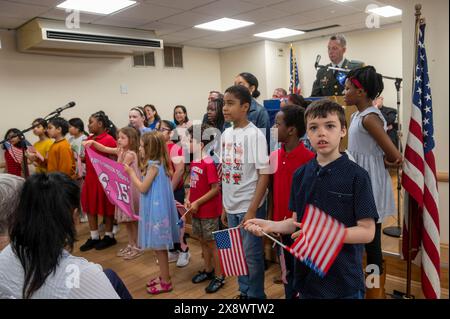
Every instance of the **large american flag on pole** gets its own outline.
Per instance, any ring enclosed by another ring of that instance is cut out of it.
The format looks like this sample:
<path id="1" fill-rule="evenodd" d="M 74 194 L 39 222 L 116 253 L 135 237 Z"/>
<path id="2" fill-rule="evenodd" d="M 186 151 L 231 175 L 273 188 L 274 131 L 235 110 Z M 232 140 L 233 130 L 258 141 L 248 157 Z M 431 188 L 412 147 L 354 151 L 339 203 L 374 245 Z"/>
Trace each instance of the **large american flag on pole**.
<path id="1" fill-rule="evenodd" d="M 297 64 L 294 49 L 291 43 L 290 50 L 290 93 L 295 94 L 300 94 L 301 90 L 300 89 L 299 77 Z"/>
<path id="2" fill-rule="evenodd" d="M 241 228 L 237 227 L 215 232 L 214 231 L 214 236 L 218 250 L 219 258 L 222 268 L 223 272 L 225 276 L 235 276 L 248 275 L 248 269 L 244 253 L 240 229 Z"/>
<path id="3" fill-rule="evenodd" d="M 343 245 L 346 233 L 345 225 L 341 223 L 313 205 L 307 205 L 305 213 L 302 219 L 302 228 L 299 236 L 288 250 L 296 257 L 317 273 L 321 277 L 325 276 L 331 266 L 341 250 Z"/>
<path id="4" fill-rule="evenodd" d="M 412 258 L 417 254 L 417 250 L 421 250 L 421 273 L 422 289 L 426 298 L 440 298 L 440 236 L 438 203 L 439 197 L 437 187 L 435 159 L 433 151 L 435 144 L 433 136 L 434 131 L 433 124 L 432 101 L 424 40 L 425 32 L 425 23 L 419 26 L 419 39 L 416 47 L 417 57 L 415 68 L 415 73 L 413 99 L 409 129 L 405 151 L 405 159 L 403 167 L 402 185 L 408 194 L 406 198 L 413 207 L 410 215 L 405 208 L 405 223 L 403 229 L 403 255 L 407 256 L 409 232 L 411 232 L 413 243 L 411 248 L 416 250 Z M 413 226 L 411 230 L 407 228 L 409 218 L 412 218 Z"/>

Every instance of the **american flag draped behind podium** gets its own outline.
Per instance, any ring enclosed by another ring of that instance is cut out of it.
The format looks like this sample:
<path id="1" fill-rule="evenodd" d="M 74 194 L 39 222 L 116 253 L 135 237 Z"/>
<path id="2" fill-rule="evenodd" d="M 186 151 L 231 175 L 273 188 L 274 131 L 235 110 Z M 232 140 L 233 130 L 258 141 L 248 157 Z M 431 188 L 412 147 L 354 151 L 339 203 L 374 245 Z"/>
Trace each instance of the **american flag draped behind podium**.
<path id="1" fill-rule="evenodd" d="M 415 66 L 415 76 L 412 108 L 406 147 L 402 178 L 402 185 L 408 194 L 405 198 L 411 206 L 411 214 L 408 213 L 408 203 L 405 201 L 405 215 L 403 231 L 403 255 L 407 257 L 409 232 L 412 236 L 412 259 L 416 257 L 418 250 L 421 250 L 421 273 L 422 289 L 426 298 L 440 298 L 440 236 L 438 203 L 439 197 L 437 187 L 435 159 L 433 151 L 435 145 L 434 136 L 431 88 L 428 73 L 427 59 L 424 40 L 425 36 L 425 23 L 419 26 L 419 40 L 416 46 L 417 59 Z M 412 218 L 412 229 L 407 228 L 409 218 Z"/>
<path id="2" fill-rule="evenodd" d="M 290 50 L 290 86 L 289 90 L 291 94 L 299 94 L 301 93 L 298 70 L 295 54 L 293 47 L 291 43 Z"/>

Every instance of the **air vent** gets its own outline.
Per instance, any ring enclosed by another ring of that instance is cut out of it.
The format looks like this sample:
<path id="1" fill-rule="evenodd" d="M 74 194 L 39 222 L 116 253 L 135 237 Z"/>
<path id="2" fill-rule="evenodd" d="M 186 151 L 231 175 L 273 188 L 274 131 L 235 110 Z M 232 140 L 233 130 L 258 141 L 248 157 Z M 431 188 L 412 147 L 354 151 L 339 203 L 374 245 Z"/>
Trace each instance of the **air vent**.
<path id="1" fill-rule="evenodd" d="M 155 65 L 155 52 L 150 52 L 148 53 L 139 54 L 134 56 L 133 57 L 133 66 L 136 67 L 140 67 L 142 66 L 147 67 L 151 66 L 154 67 Z"/>
<path id="2" fill-rule="evenodd" d="M 176 67 L 181 68 L 183 67 L 183 63 L 182 48 L 180 47 L 175 47 L 165 46 L 164 49 L 164 59 L 165 67 Z"/>
<path id="3" fill-rule="evenodd" d="M 57 31 L 47 31 L 47 39 L 52 39 L 70 41 L 76 41 L 107 44 L 121 45 L 138 46 L 154 48 L 160 48 L 160 41 L 138 39 L 126 38 L 123 37 L 105 36 L 89 34 L 65 32 Z"/>
<path id="4" fill-rule="evenodd" d="M 301 31 L 308 32 L 318 31 L 332 28 L 339 27 L 342 25 L 334 24 L 334 25 L 330 25 L 316 28 L 307 30 L 302 29 Z"/>

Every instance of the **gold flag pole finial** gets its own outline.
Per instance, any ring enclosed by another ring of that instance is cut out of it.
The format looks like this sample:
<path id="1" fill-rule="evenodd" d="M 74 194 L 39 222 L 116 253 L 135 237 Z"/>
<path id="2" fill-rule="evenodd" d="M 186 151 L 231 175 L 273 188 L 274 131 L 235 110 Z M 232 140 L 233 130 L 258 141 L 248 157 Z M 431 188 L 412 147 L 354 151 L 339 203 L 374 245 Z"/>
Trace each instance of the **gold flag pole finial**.
<path id="1" fill-rule="evenodd" d="M 416 15 L 416 20 L 419 24 L 420 25 L 424 24 L 425 22 L 425 18 L 421 18 L 421 13 L 422 5 L 420 4 L 416 4 L 415 7 L 415 12 L 416 10 L 415 17 Z"/>
<path id="2" fill-rule="evenodd" d="M 421 15 L 421 11 L 422 5 L 420 4 L 416 4 L 415 6 L 416 14 L 414 15 L 419 16 Z"/>

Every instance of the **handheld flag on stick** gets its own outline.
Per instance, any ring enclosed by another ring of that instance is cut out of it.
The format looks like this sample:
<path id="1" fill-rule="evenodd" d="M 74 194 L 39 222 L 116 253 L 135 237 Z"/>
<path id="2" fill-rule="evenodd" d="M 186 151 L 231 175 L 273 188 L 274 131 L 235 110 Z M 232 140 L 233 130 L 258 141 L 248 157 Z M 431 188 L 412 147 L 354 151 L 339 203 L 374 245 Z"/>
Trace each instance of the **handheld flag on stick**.
<path id="1" fill-rule="evenodd" d="M 248 275 L 248 268 L 245 259 L 240 228 L 239 226 L 235 228 L 230 228 L 225 230 L 213 232 L 214 237 L 215 239 L 221 265 L 225 276 L 235 276 Z"/>
<path id="2" fill-rule="evenodd" d="M 183 227 L 184 223 L 184 218 L 190 210 L 191 209 L 187 210 L 184 205 L 177 201 L 176 202 L 176 207 L 179 214 L 180 215 L 181 215 L 180 219 L 177 221 L 177 225 L 181 228 Z"/>
<path id="3" fill-rule="evenodd" d="M 346 232 L 345 225 L 336 220 L 329 215 L 312 205 L 307 205 L 302 221 L 302 228 L 299 236 L 293 244 L 289 247 L 285 245 L 271 236 L 263 232 L 263 234 L 284 248 L 322 277 L 324 277 L 333 263 L 342 248 L 344 241 Z"/>

